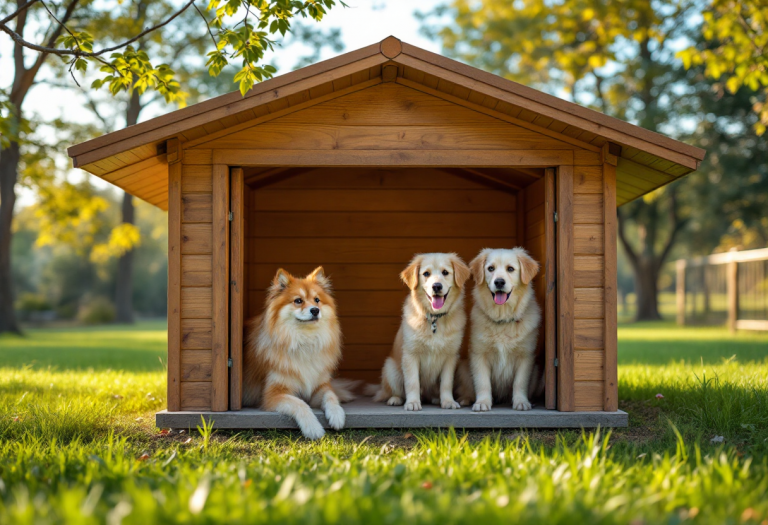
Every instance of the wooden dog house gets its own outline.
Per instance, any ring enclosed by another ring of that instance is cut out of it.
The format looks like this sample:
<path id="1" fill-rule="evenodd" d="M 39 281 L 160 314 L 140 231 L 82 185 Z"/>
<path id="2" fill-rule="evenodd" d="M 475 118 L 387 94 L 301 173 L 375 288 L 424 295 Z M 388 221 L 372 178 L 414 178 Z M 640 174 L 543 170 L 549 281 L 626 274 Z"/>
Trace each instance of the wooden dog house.
<path id="1" fill-rule="evenodd" d="M 481 248 L 524 246 L 543 264 L 535 286 L 545 316 L 540 338 L 546 375 L 546 407 L 523 413 L 502 407 L 484 414 L 427 407 L 420 413 L 363 403 L 348 407 L 347 426 L 626 426 L 626 413 L 617 409 L 616 208 L 696 169 L 705 151 L 423 50 L 390 37 L 377 44 L 262 82 L 245 95 L 230 93 L 69 148 L 75 165 L 168 212 L 169 236 L 168 333 L 168 410 L 157 415 L 159 426 L 194 427 L 204 413 L 223 428 L 294 426 L 287 418 L 241 407 L 243 321 L 261 311 L 265 288 L 279 265 L 299 275 L 321 264 L 333 278 L 345 342 L 340 375 L 376 382 L 396 331 L 405 290 L 397 275 L 415 252 L 456 251 L 469 262 Z"/>

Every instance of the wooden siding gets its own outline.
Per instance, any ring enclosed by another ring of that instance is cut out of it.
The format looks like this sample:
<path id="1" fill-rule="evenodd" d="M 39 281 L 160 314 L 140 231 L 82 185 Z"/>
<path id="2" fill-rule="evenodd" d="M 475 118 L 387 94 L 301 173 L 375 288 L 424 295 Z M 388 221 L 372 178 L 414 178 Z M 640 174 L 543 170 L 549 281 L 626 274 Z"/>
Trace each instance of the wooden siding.
<path id="1" fill-rule="evenodd" d="M 605 221 L 603 167 L 600 159 L 594 159 L 594 165 L 575 166 L 574 171 L 574 323 L 574 397 L 576 410 L 603 410 L 605 347 L 604 333 L 606 310 L 605 294 L 604 225 Z"/>
<path id="2" fill-rule="evenodd" d="M 376 381 L 398 329 L 402 304 L 409 291 L 397 276 L 416 252 L 455 251 L 468 263 L 482 248 L 490 246 L 509 247 L 517 245 L 517 199 L 515 193 L 490 189 L 484 184 L 436 170 L 317 169 L 303 173 L 251 191 L 247 242 L 249 285 L 247 301 L 249 315 L 262 312 L 266 288 L 279 266 L 297 275 L 305 275 L 321 264 L 332 279 L 344 336 L 344 352 L 339 375 Z"/>
<path id="3" fill-rule="evenodd" d="M 181 252 L 180 320 L 181 334 L 181 410 L 212 408 L 212 388 L 213 366 L 212 351 L 214 342 L 212 333 L 213 287 L 212 257 L 213 237 L 212 221 L 213 217 L 213 168 L 211 164 L 187 164 L 188 157 L 184 154 L 181 172 L 181 224 L 180 228 Z"/>

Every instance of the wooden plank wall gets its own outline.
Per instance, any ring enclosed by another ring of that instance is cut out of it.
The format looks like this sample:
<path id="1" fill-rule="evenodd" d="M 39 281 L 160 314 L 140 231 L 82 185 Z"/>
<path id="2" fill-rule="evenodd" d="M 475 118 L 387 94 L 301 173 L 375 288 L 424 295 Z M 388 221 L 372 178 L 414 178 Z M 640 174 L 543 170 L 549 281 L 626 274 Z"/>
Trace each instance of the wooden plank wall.
<path id="1" fill-rule="evenodd" d="M 604 410 L 606 304 L 604 292 L 605 280 L 605 232 L 603 167 L 599 155 L 581 165 L 575 166 L 573 175 L 574 201 L 573 207 L 574 237 L 574 384 L 575 410 Z"/>
<path id="2" fill-rule="evenodd" d="M 213 209 L 213 168 L 210 154 L 185 150 L 182 163 L 181 192 L 181 410 L 210 410 L 212 406 L 212 300 L 212 254 L 213 238 L 212 231 Z"/>
<path id="3" fill-rule="evenodd" d="M 527 249 L 529 253 L 540 265 L 540 270 L 533 282 L 536 300 L 542 310 L 542 321 L 539 332 L 537 349 L 538 355 L 537 363 L 543 372 L 545 363 L 544 356 L 545 335 L 548 329 L 553 331 L 554 327 L 547 325 L 544 311 L 546 288 L 546 274 L 545 270 L 547 261 L 546 239 L 545 232 L 545 180 L 541 178 L 520 192 L 524 196 L 523 201 L 525 205 L 524 226 L 524 234 L 521 244 Z"/>
<path id="4" fill-rule="evenodd" d="M 408 292 L 398 275 L 416 252 L 456 251 L 467 263 L 484 247 L 511 247 L 517 244 L 517 199 L 514 193 L 490 189 L 485 185 L 433 169 L 376 170 L 372 169 L 328 169 L 309 171 L 252 191 L 250 199 L 248 253 L 250 257 L 248 311 L 253 316 L 262 311 L 266 288 L 279 266 L 297 275 L 305 275 L 321 264 L 332 278 L 344 335 L 344 350 L 340 376 L 378 381 L 382 364 L 389 352 L 400 321 L 402 303 Z"/>

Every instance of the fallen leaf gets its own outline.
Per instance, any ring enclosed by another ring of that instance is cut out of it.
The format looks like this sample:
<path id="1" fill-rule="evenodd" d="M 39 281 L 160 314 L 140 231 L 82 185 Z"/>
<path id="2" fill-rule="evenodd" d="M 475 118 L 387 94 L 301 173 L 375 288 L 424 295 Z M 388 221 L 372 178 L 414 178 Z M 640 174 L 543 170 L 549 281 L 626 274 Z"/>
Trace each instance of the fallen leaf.
<path id="1" fill-rule="evenodd" d="M 13 419 L 14 422 L 19 422 L 20 420 L 21 419 L 17 416 L 14 416 Z"/>
<path id="2" fill-rule="evenodd" d="M 252 484 L 252 480 L 250 479 L 245 479 L 247 480 L 243 481 L 242 486 L 243 488 L 247 488 L 251 486 Z"/>
<path id="3" fill-rule="evenodd" d="M 180 431 L 179 429 L 179 434 L 182 435 L 186 433 L 186 430 L 182 429 Z"/>
<path id="4" fill-rule="evenodd" d="M 414 437 L 412 433 L 408 432 L 403 436 L 405 440 L 406 439 L 410 439 Z"/>
<path id="5" fill-rule="evenodd" d="M 145 453 L 143 453 L 138 459 L 137 457 L 137 461 L 145 461 L 149 459 L 151 459 L 150 458 L 149 454 Z"/>
<path id="6" fill-rule="evenodd" d="M 166 436 L 170 434 L 171 433 L 170 429 L 164 428 L 165 429 L 161 429 L 159 433 L 162 436 Z"/>
<path id="7" fill-rule="evenodd" d="M 432 489 L 433 485 L 432 482 L 428 481 L 424 481 L 421 486 L 424 489 L 428 489 L 426 490 Z"/>
<path id="8" fill-rule="evenodd" d="M 192 442 L 192 438 L 190 437 L 189 437 L 182 443 L 184 444 L 188 444 Z"/>

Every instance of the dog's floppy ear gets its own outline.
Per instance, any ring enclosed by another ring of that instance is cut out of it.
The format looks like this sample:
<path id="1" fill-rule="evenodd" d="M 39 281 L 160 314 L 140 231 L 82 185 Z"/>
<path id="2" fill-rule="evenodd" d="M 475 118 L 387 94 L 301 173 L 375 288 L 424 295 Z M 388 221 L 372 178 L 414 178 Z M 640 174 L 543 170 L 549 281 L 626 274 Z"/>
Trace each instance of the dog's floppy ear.
<path id="1" fill-rule="evenodd" d="M 405 269 L 400 273 L 400 277 L 407 286 L 412 290 L 417 287 L 419 280 L 418 275 L 422 259 L 422 255 L 416 255 Z"/>
<path id="2" fill-rule="evenodd" d="M 454 280 L 457 286 L 461 289 L 464 285 L 471 275 L 470 269 L 457 254 L 452 254 L 451 260 L 453 268 L 454 274 Z"/>
<path id="3" fill-rule="evenodd" d="M 491 249 L 486 248 L 486 249 L 481 250 L 479 254 L 469 263 L 469 268 L 473 277 L 475 281 L 478 285 L 484 283 L 484 269 L 487 256 Z"/>
<path id="4" fill-rule="evenodd" d="M 331 282 L 329 278 L 325 275 L 324 270 L 322 266 L 318 266 L 316 269 L 307 276 L 307 279 L 315 281 L 318 284 L 327 292 L 330 293 L 331 289 Z"/>
<path id="5" fill-rule="evenodd" d="M 526 251 L 521 249 L 517 255 L 520 263 L 521 280 L 526 286 L 536 276 L 539 271 L 540 266 L 538 262 L 533 259 Z"/>

